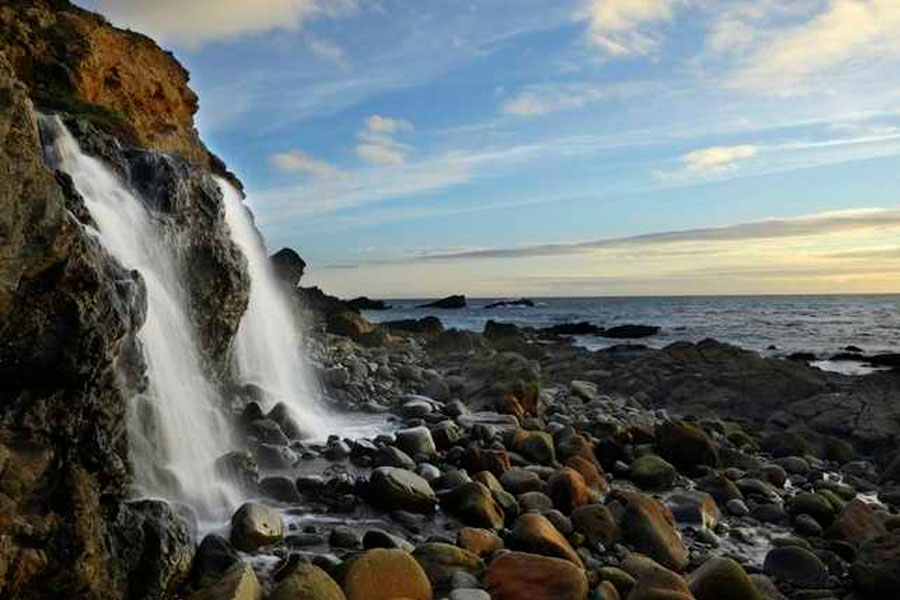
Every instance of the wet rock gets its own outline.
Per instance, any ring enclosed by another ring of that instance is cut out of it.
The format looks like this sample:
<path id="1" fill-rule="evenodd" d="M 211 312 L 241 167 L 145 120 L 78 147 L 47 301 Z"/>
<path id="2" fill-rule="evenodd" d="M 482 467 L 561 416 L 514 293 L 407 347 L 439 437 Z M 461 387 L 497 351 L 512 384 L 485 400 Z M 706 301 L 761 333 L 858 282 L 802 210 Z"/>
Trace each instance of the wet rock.
<path id="1" fill-rule="evenodd" d="M 252 422 L 247 426 L 247 435 L 262 443 L 271 444 L 281 446 L 286 446 L 291 442 L 284 433 L 278 423 L 270 419 L 259 419 Z"/>
<path id="2" fill-rule="evenodd" d="M 703 491 L 710 493 L 719 505 L 727 505 L 729 501 L 736 499 L 743 500 L 743 495 L 734 482 L 720 474 L 713 473 L 697 481 L 698 488 Z"/>
<path id="3" fill-rule="evenodd" d="M 261 444 L 253 448 L 255 461 L 261 469 L 268 470 L 279 470 L 291 468 L 297 460 L 297 456 L 290 448 L 281 445 L 267 444 Z"/>
<path id="4" fill-rule="evenodd" d="M 238 561 L 217 577 L 202 588 L 186 596 L 186 600 L 262 600 L 263 592 L 253 569 L 249 564 L 243 561 Z"/>
<path id="5" fill-rule="evenodd" d="M 330 534 L 328 542 L 331 547 L 349 549 L 358 549 L 361 545 L 361 539 L 357 532 L 347 526 L 339 525 L 333 528 Z"/>
<path id="6" fill-rule="evenodd" d="M 599 544 L 606 546 L 615 542 L 619 537 L 618 525 L 615 519 L 606 506 L 599 504 L 591 504 L 573 509 L 571 517 L 574 529 L 584 535 L 589 544 L 595 547 Z"/>
<path id="7" fill-rule="evenodd" d="M 272 409 L 265 418 L 278 424 L 281 430 L 288 439 L 293 440 L 297 440 L 303 438 L 303 431 L 295 416 L 289 406 L 283 402 L 278 402 Z"/>
<path id="8" fill-rule="evenodd" d="M 381 529 L 368 529 L 365 533 L 362 539 L 362 545 L 364 549 L 369 550 L 378 548 L 389 549 L 398 549 L 410 552 L 414 551 L 414 545 L 405 539 L 388 531 Z"/>
<path id="9" fill-rule="evenodd" d="M 816 493 L 803 492 L 794 496 L 790 505 L 790 510 L 791 514 L 807 514 L 814 518 L 822 527 L 826 527 L 832 523 L 834 519 L 834 510 L 828 500 L 821 495 Z"/>
<path id="10" fill-rule="evenodd" d="M 424 426 L 421 426 L 397 431 L 396 435 L 398 447 L 409 455 L 414 456 L 420 454 L 430 456 L 436 454 L 437 450 L 430 430 Z"/>
<path id="11" fill-rule="evenodd" d="M 514 451 L 520 454 L 524 457 L 541 464 L 552 464 L 555 460 L 555 451 L 553 439 L 549 434 L 541 431 L 532 431 L 520 428 L 513 433 L 511 441 L 511 446 Z"/>
<path id="12" fill-rule="evenodd" d="M 393 467 L 411 470 L 416 468 L 416 463 L 410 456 L 398 448 L 391 446 L 384 446 L 376 451 L 373 457 L 373 465 L 377 467 Z"/>
<path id="13" fill-rule="evenodd" d="M 596 600 L 620 600 L 621 597 L 616 587 L 610 581 L 601 581 L 595 592 L 595 596 Z"/>
<path id="14" fill-rule="evenodd" d="M 748 515 L 750 511 L 745 502 L 739 498 L 733 498 L 727 501 L 726 507 L 729 513 L 735 516 L 740 517 Z"/>
<path id="15" fill-rule="evenodd" d="M 681 537 L 675 527 L 675 521 L 671 511 L 651 497 L 641 494 L 629 492 L 616 493 L 614 504 L 609 508 L 618 521 L 623 541 L 666 567 L 679 571 L 687 564 L 688 552 Z"/>
<path id="16" fill-rule="evenodd" d="M 489 557 L 496 551 L 504 548 L 504 541 L 491 530 L 471 527 L 463 527 L 459 532 L 457 536 L 457 545 L 478 556 L 485 557 Z"/>
<path id="17" fill-rule="evenodd" d="M 720 464 L 716 445 L 708 434 L 699 426 L 677 421 L 668 421 L 656 427 L 656 441 L 660 455 L 680 470 L 690 472 L 700 466 L 716 467 Z"/>
<path id="18" fill-rule="evenodd" d="M 432 587 L 424 570 L 416 560 L 406 551 L 395 549 L 375 549 L 369 550 L 342 565 L 340 581 L 347 600 L 394 600 L 400 598 L 411 600 L 433 600 Z"/>
<path id="19" fill-rule="evenodd" d="M 782 505 L 774 503 L 759 504 L 753 507 L 750 512 L 750 516 L 755 519 L 764 523 L 781 523 L 787 520 L 788 515 Z"/>
<path id="20" fill-rule="evenodd" d="M 438 593 L 449 591 L 452 587 L 453 575 L 460 571 L 473 575 L 479 574 L 484 568 L 484 563 L 477 555 L 457 546 L 445 543 L 430 542 L 418 546 L 413 553 L 413 557 L 418 561 L 426 573 L 434 591 Z"/>
<path id="21" fill-rule="evenodd" d="M 450 592 L 449 600 L 491 600 L 490 595 L 485 591 L 478 589 L 457 589 Z"/>
<path id="22" fill-rule="evenodd" d="M 846 541 L 858 545 L 883 534 L 887 531 L 884 523 L 870 506 L 858 499 L 854 499 L 846 505 L 832 525 L 826 530 L 825 537 L 829 539 Z"/>
<path id="23" fill-rule="evenodd" d="M 796 531 L 802 535 L 811 536 L 821 536 L 823 532 L 823 528 L 812 516 L 805 514 L 798 514 L 794 519 L 793 524 Z"/>
<path id="24" fill-rule="evenodd" d="M 449 502 L 453 510 L 466 525 L 495 530 L 502 529 L 504 522 L 504 513 L 501 507 L 497 504 L 491 491 L 483 483 L 473 481 L 462 485 L 452 490 Z"/>
<path id="25" fill-rule="evenodd" d="M 637 553 L 630 553 L 621 564 L 621 568 L 635 579 L 636 583 L 628 595 L 627 600 L 692 600 L 693 597 L 687 584 L 681 576 L 658 563 L 651 558 Z"/>
<path id="26" fill-rule="evenodd" d="M 235 548 L 249 553 L 260 547 L 274 543 L 281 539 L 284 531 L 282 518 L 277 512 L 261 504 L 253 502 L 248 502 L 241 506 L 231 519 L 232 529 L 230 539 Z"/>
<path id="27" fill-rule="evenodd" d="M 589 590 L 587 577 L 584 572 L 570 561 L 521 552 L 499 551 L 488 568 L 484 580 L 485 586 L 493 600 L 586 600 Z"/>
<path id="28" fill-rule="evenodd" d="M 786 546 L 771 549 L 767 554 L 763 566 L 764 573 L 778 579 L 801 585 L 820 585 L 826 583 L 828 579 L 827 568 L 815 554 L 803 548 L 796 546 Z"/>
<path id="29" fill-rule="evenodd" d="M 545 494 L 541 492 L 527 492 L 516 497 L 516 500 L 520 508 L 521 512 L 532 512 L 543 513 L 552 509 L 553 505 L 552 500 Z"/>
<path id="30" fill-rule="evenodd" d="M 677 475 L 677 471 L 674 466 L 658 456 L 654 455 L 645 455 L 634 460 L 630 466 L 628 476 L 634 483 L 643 488 L 648 489 L 665 489 L 671 487 Z"/>
<path id="31" fill-rule="evenodd" d="M 725 598 L 732 600 L 763 600 L 746 572 L 736 561 L 728 558 L 714 557 L 705 562 L 688 576 L 687 580 L 690 590 L 697 600 L 719 600 Z"/>
<path id="32" fill-rule="evenodd" d="M 217 581 L 232 567 L 242 561 L 238 553 L 226 539 L 216 534 L 209 534 L 202 541 L 194 557 L 189 578 L 189 588 L 196 590 L 206 587 Z"/>
<path id="33" fill-rule="evenodd" d="M 542 483 L 539 476 L 535 473 L 515 466 L 504 473 L 500 477 L 500 482 L 505 490 L 512 494 L 517 495 L 533 491 L 539 491 L 542 487 Z"/>
<path id="34" fill-rule="evenodd" d="M 269 596 L 269 600 L 347 600 L 340 586 L 323 570 L 317 566 L 301 563 L 289 574 L 277 583 Z"/>
<path id="35" fill-rule="evenodd" d="M 579 472 L 571 468 L 566 467 L 555 473 L 548 479 L 547 492 L 552 501 L 554 506 L 565 514 L 570 514 L 575 508 L 589 504 L 597 499 L 595 494 L 589 490 L 584 479 Z"/>
<path id="36" fill-rule="evenodd" d="M 579 567 L 583 567 L 583 561 L 567 541 L 552 524 L 548 519 L 541 515 L 529 513 L 518 516 L 507 544 L 513 549 L 568 560 Z"/>
<path id="37" fill-rule="evenodd" d="M 855 586 L 864 600 L 877 600 L 895 597 L 900 586 L 900 532 L 894 531 L 871 539 L 862 545 L 852 565 L 851 572 Z"/>
<path id="38" fill-rule="evenodd" d="M 720 511 L 715 501 L 709 493 L 695 491 L 687 491 L 685 492 L 678 492 L 667 497 L 664 503 L 672 512 L 677 522 L 693 525 L 697 527 L 712 530 L 718 525 L 720 518 Z"/>
<path id="39" fill-rule="evenodd" d="M 159 500 L 138 500 L 127 505 L 139 524 L 140 544 L 142 551 L 140 562 L 137 566 L 141 577 L 134 577 L 129 587 L 129 597 L 138 600 L 149 600 L 170 594 L 187 579 L 194 554 L 194 547 L 189 524 L 173 510 L 167 502 Z"/>
<path id="40" fill-rule="evenodd" d="M 271 498 L 280 502 L 289 503 L 298 503 L 302 501 L 302 497 L 299 492 L 294 481 L 286 477 L 280 476 L 264 478 L 259 484 L 259 488 L 262 493 Z"/>
<path id="41" fill-rule="evenodd" d="M 435 494 L 428 482 L 417 474 L 404 469 L 389 467 L 379 467 L 373 471 L 369 484 L 370 497 L 376 502 L 389 510 L 408 510 L 414 512 L 429 512 L 433 509 L 437 501 Z"/>
<path id="42" fill-rule="evenodd" d="M 435 403 L 430 397 L 411 395 L 406 397 L 400 412 L 403 417 L 408 418 L 422 418 L 432 413 L 435 409 Z"/>
<path id="43" fill-rule="evenodd" d="M 601 581 L 612 584 L 622 598 L 626 598 L 634 586 L 638 581 L 629 574 L 618 567 L 608 566 L 600 567 L 597 573 Z"/>
<path id="44" fill-rule="evenodd" d="M 246 452 L 235 451 L 227 454 L 216 460 L 215 465 L 215 470 L 220 477 L 234 483 L 241 489 L 247 492 L 254 493 L 257 489 L 259 478 L 259 469 L 255 460 L 251 454 Z"/>
<path id="45" fill-rule="evenodd" d="M 431 432 L 434 443 L 437 448 L 441 450 L 447 450 L 462 439 L 463 434 L 458 426 L 452 420 L 446 420 L 435 425 Z"/>

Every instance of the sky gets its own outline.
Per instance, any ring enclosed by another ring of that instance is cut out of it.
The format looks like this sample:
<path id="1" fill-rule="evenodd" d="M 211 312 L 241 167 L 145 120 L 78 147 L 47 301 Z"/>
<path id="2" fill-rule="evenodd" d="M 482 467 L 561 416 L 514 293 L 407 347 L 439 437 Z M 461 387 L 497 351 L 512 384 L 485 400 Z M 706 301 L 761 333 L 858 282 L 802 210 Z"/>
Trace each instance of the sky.
<path id="1" fill-rule="evenodd" d="M 305 283 L 342 296 L 425 297 L 459 293 L 482 297 L 900 292 L 900 2 L 893 0 L 361 0 L 85 0 L 81 5 L 102 12 L 115 24 L 145 32 L 174 53 L 191 72 L 191 84 L 201 97 L 197 125 L 205 141 L 243 179 L 251 208 L 271 250 L 293 246 L 309 263 Z"/>

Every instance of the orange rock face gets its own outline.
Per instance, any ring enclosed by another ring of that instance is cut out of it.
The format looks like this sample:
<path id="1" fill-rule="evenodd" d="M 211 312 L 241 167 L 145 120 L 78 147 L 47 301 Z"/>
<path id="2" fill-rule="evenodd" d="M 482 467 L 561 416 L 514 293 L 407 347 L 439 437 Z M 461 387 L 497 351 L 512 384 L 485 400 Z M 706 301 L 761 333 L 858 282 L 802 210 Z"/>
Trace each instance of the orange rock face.
<path id="1" fill-rule="evenodd" d="M 352 561 L 344 573 L 342 580 L 342 588 L 348 600 L 393 600 L 399 598 L 406 598 L 410 600 L 433 600 L 432 588 L 425 572 L 418 562 L 406 551 L 395 549 L 372 549 Z"/>
<path id="2" fill-rule="evenodd" d="M 470 527 L 463 527 L 459 532 L 457 536 L 457 544 L 461 547 L 479 556 L 484 557 L 489 556 L 498 550 L 503 549 L 504 545 L 503 540 L 490 530 Z"/>
<path id="3" fill-rule="evenodd" d="M 552 475 L 548 481 L 548 494 L 553 501 L 554 507 L 566 514 L 570 514 L 573 509 L 592 503 L 596 500 L 596 494 L 591 492 L 581 474 L 573 468 L 565 467 Z"/>
<path id="4" fill-rule="evenodd" d="M 586 600 L 588 596 L 588 581 L 584 571 L 570 562 L 565 560 L 520 552 L 503 551 L 498 553 L 487 570 L 484 580 L 485 586 L 493 600 Z"/>
<path id="5" fill-rule="evenodd" d="M 13 2 L 0 7 L 0 51 L 7 55 L 18 76 L 30 89 L 30 94 L 37 107 L 44 110 L 59 110 L 96 119 L 120 137 L 143 148 L 175 153 L 196 164 L 209 166 L 214 162 L 194 126 L 193 117 L 198 108 L 198 98 L 188 86 L 189 74 L 174 57 L 146 36 L 114 27 L 100 16 L 60 1 L 37 0 L 33 2 Z"/>
<path id="6" fill-rule="evenodd" d="M 540 514 L 532 513 L 527 513 L 518 518 L 513 528 L 510 545 L 518 549 L 543 555 L 564 559 L 569 561 L 581 568 L 583 564 L 582 560 L 565 538 L 553 525 L 549 520 Z"/>

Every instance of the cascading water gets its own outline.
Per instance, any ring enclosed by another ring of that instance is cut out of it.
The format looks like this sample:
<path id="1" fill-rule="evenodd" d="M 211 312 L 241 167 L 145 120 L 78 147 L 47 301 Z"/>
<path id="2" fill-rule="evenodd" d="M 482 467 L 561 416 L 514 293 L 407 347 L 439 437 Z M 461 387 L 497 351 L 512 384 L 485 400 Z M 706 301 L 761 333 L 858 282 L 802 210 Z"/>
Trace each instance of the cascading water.
<path id="1" fill-rule="evenodd" d="M 304 432 L 318 437 L 329 430 L 329 419 L 317 400 L 320 396 L 314 377 L 303 355 L 298 325 L 285 293 L 275 274 L 262 239 L 255 227 L 239 192 L 228 182 L 219 178 L 218 182 L 224 198 L 226 221 L 231 231 L 232 239 L 246 257 L 251 280 L 248 307 L 239 326 L 234 350 L 237 369 L 242 379 L 263 389 L 272 402 L 283 402 L 290 410 L 295 420 Z"/>
<path id="2" fill-rule="evenodd" d="M 59 118 L 43 116 L 40 121 L 46 140 L 45 151 L 49 164 L 70 175 L 96 226 L 96 235 L 106 250 L 127 267 L 138 270 L 145 281 L 148 302 L 146 320 L 138 335 L 147 367 L 148 387 L 146 395 L 135 399 L 129 414 L 130 451 L 138 494 L 159 496 L 188 503 L 205 519 L 218 520 L 235 506 L 238 497 L 231 487 L 215 475 L 214 461 L 233 447 L 227 422 L 218 407 L 219 399 L 214 387 L 204 374 L 193 327 L 187 315 L 185 294 L 175 255 L 162 227 L 136 195 L 102 162 L 83 153 Z"/>

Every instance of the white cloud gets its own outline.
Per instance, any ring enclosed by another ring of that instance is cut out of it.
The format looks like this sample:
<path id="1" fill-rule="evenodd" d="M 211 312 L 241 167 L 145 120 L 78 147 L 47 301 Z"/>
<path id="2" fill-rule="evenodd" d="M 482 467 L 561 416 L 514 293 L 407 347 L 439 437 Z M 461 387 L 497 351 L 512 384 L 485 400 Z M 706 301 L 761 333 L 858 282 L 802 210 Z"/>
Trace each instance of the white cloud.
<path id="1" fill-rule="evenodd" d="M 328 41 L 311 37 L 307 37 L 307 44 L 311 52 L 318 58 L 323 61 L 330 62 L 342 67 L 347 65 L 346 57 L 343 49 L 338 45 Z"/>
<path id="2" fill-rule="evenodd" d="M 341 172 L 337 167 L 325 161 L 313 157 L 297 149 L 294 149 L 286 152 L 274 154 L 270 158 L 270 164 L 275 168 L 284 172 L 305 174 L 317 178 L 332 178 L 339 177 Z"/>
<path id="3" fill-rule="evenodd" d="M 676 7 L 686 3 L 686 0 L 589 0 L 577 16 L 582 19 L 586 18 L 590 24 L 590 40 L 610 55 L 618 56 L 651 54 L 656 50 L 660 42 L 660 34 L 656 26 L 671 21 Z"/>
<path id="4" fill-rule="evenodd" d="M 743 159 L 750 158 L 758 154 L 758 147 L 750 145 L 738 145 L 734 146 L 717 146 L 693 151 L 683 156 L 682 161 L 687 169 L 691 171 L 704 174 L 717 173 L 736 168 L 736 163 Z"/>
<path id="5" fill-rule="evenodd" d="M 209 40 L 229 38 L 248 33 L 257 33 L 277 28 L 296 30 L 307 20 L 325 17 L 334 18 L 353 13 L 357 8 L 356 0 L 227 0 L 219 0 L 213 4 L 205 0 L 95 0 L 94 5 L 115 23 L 133 28 L 164 40 L 195 46 Z"/>
<path id="6" fill-rule="evenodd" d="M 404 165 L 407 153 L 412 149 L 409 145 L 400 142 L 394 137 L 400 133 L 412 131 L 414 126 L 407 121 L 378 115 L 374 115 L 366 119 L 364 127 L 358 135 L 360 141 L 356 147 L 356 153 L 359 158 L 372 164 L 386 166 Z"/>
<path id="7" fill-rule="evenodd" d="M 522 117 L 538 116 L 559 111 L 577 109 L 599 101 L 625 98 L 644 93 L 655 87 L 653 83 L 636 81 L 625 84 L 613 84 L 599 85 L 584 83 L 558 84 L 546 84 L 530 86 L 504 102 L 501 107 L 502 113 Z"/>
<path id="8" fill-rule="evenodd" d="M 827 87 L 836 73 L 846 70 L 849 74 L 858 75 L 870 67 L 876 67 L 887 59 L 900 57 L 900 3 L 895 0 L 831 0 L 824 9 L 814 13 L 800 24 L 786 27 L 778 25 L 757 29 L 753 35 L 760 40 L 746 56 L 728 82 L 729 86 L 741 90 L 776 95 L 789 95 Z"/>

